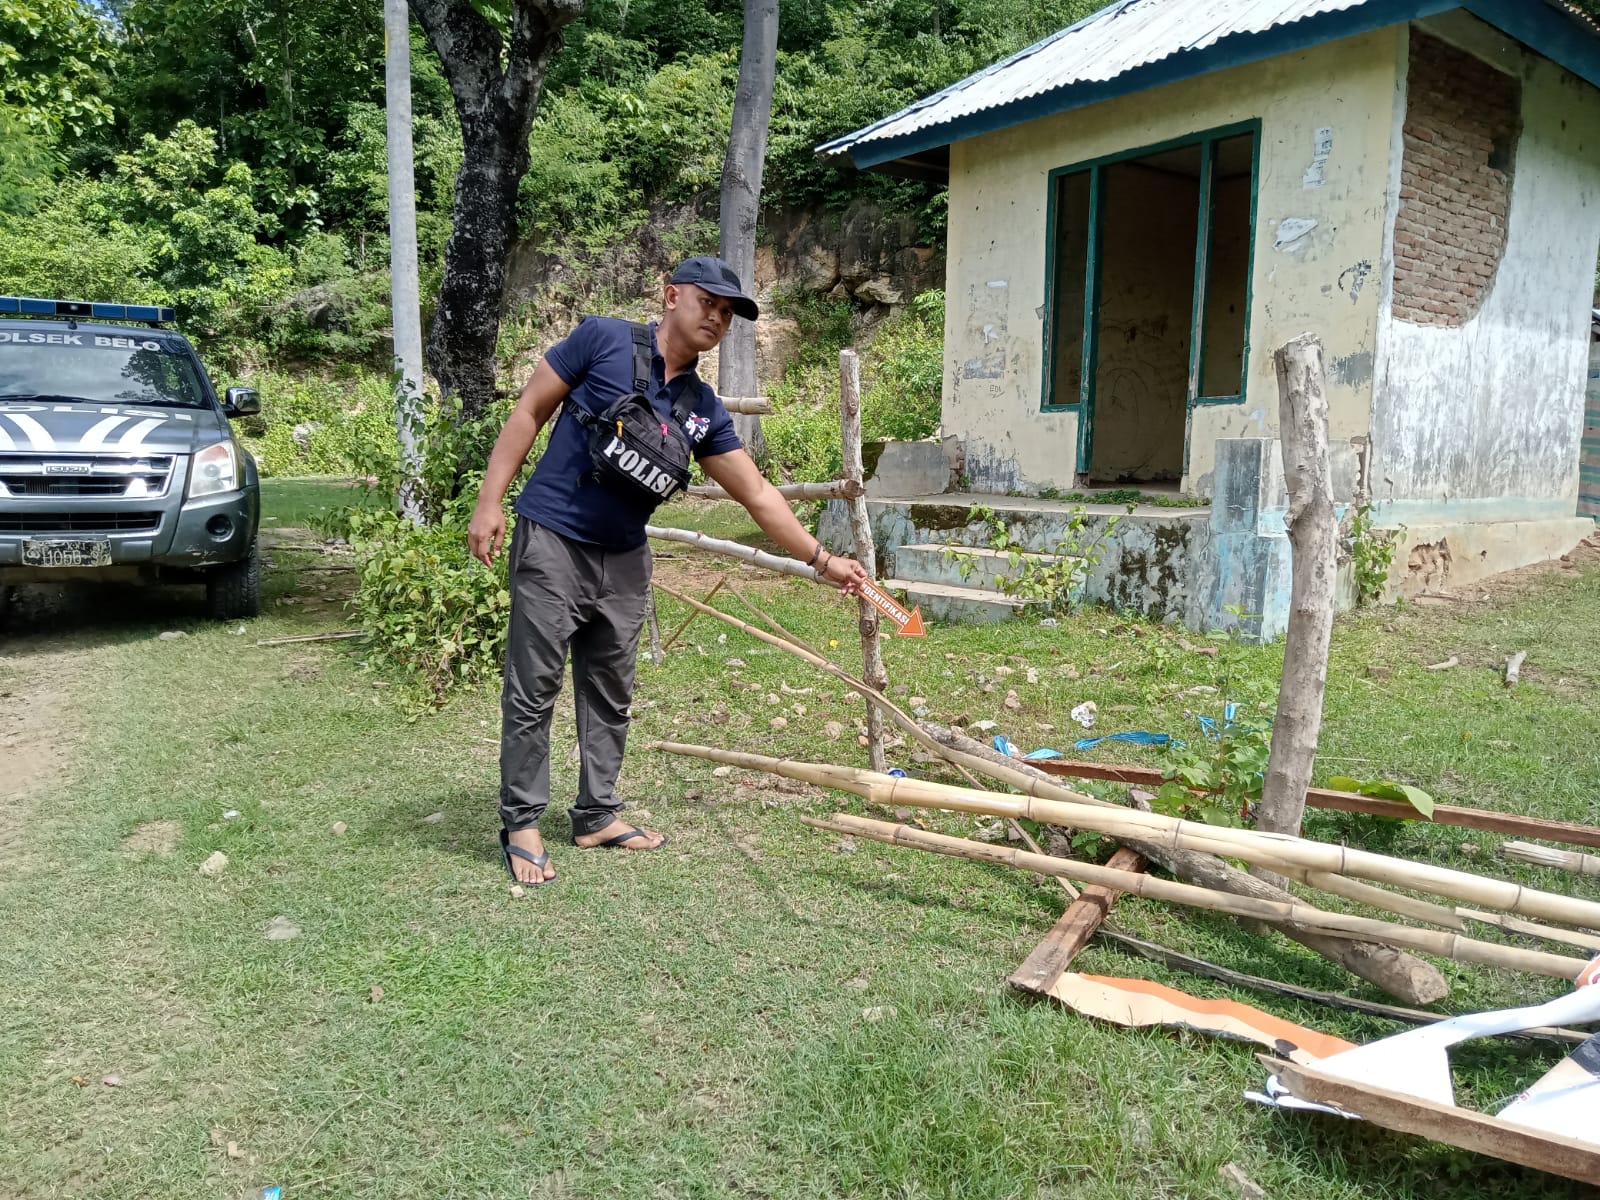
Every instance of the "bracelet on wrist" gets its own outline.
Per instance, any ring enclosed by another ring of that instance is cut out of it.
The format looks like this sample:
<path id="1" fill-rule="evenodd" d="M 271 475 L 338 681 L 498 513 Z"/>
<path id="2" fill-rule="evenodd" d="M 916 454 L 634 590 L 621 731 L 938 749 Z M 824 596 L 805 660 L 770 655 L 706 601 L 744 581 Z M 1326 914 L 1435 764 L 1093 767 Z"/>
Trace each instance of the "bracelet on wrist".
<path id="1" fill-rule="evenodd" d="M 812 554 L 805 564 L 808 567 L 814 567 L 818 558 L 823 552 L 824 547 L 819 540 Z"/>

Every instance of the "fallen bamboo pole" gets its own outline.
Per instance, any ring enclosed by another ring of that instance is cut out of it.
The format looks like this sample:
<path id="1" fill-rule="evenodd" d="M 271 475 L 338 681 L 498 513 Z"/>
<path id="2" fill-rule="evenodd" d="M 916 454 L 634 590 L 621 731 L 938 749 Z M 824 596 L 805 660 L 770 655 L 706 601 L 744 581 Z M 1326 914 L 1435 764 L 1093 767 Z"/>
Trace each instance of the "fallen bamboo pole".
<path id="1" fill-rule="evenodd" d="M 663 655 L 688 628 L 699 614 L 698 610 L 692 610 L 690 614 L 673 632 L 662 645 Z M 727 582 L 726 576 L 721 576 L 707 594 L 705 599 L 707 604 Z"/>
<path id="2" fill-rule="evenodd" d="M 652 586 L 696 610 L 806 661 L 880 706 L 910 736 L 937 754 L 943 755 L 946 751 L 917 722 L 880 692 L 852 676 L 826 658 L 792 641 L 757 628 L 728 614 L 704 604 L 659 582 L 652 581 Z M 978 782 L 971 772 L 957 764 L 957 768 L 976 787 Z"/>
<path id="3" fill-rule="evenodd" d="M 1600 937 L 1562 928 L 1558 928 L 1497 913 L 1488 913 L 1457 906 L 1456 913 L 1466 919 L 1499 927 L 1507 932 L 1557 942 L 1592 951 L 1600 951 Z"/>
<path id="4" fill-rule="evenodd" d="M 1449 984 L 1437 966 L 1411 953 L 1388 946 L 1309 933 L 1291 926 L 1276 926 L 1281 934 L 1410 1005 L 1433 1004 L 1449 994 Z M 1124 838 L 1122 844 L 1134 849 L 1185 882 L 1239 895 L 1283 902 L 1293 901 L 1292 894 L 1238 869 L 1215 855 L 1160 845 L 1150 841 Z M 1033 794 L 1070 800 L 1077 796 L 1038 771 L 1033 764 L 1011 758 L 948 727 L 925 721 L 924 728 L 954 756 L 974 770 Z M 1109 802 L 1093 801 L 1115 809 Z"/>
<path id="5" fill-rule="evenodd" d="M 1476 829 L 1600 848 L 1600 827 L 1448 805 L 1437 804 L 1431 818 L 1433 824 Z M 1055 777 L 1091 778 L 1158 789 L 1166 780 L 1158 769 L 1124 764 L 1106 764 L 1056 759 L 1032 761 L 1027 764 Z M 1321 809 L 1354 812 L 1405 820 L 1426 820 L 1409 803 L 1382 799 L 1329 789 L 1311 788 L 1307 792 L 1307 804 Z"/>
<path id="6" fill-rule="evenodd" d="M 814 582 L 818 579 L 815 570 L 795 559 L 776 555 L 724 539 L 713 538 L 697 531 L 647 525 L 646 532 L 649 537 L 684 544 L 713 553 L 741 559 L 776 572 L 809 580 Z"/>
<path id="7" fill-rule="evenodd" d="M 1477 941 L 1453 933 L 1405 926 L 1363 917 L 1327 912 L 1297 903 L 1285 904 L 1231 895 L 1138 873 L 1118 870 L 956 838 L 846 814 L 838 814 L 829 819 L 800 818 L 808 826 L 899 845 L 1046 874 L 1056 874 L 1141 897 L 1261 920 L 1285 922 L 1339 936 L 1367 938 L 1467 962 L 1575 980 L 1588 964 L 1585 960 Z"/>
<path id="8" fill-rule="evenodd" d="M 807 482 L 775 485 L 775 489 L 783 498 L 791 503 L 835 499 L 852 499 L 865 494 L 864 485 L 853 478 L 821 483 Z M 695 497 L 710 499 L 732 499 L 729 493 L 718 485 L 691 485 L 686 492 Z"/>
<path id="9" fill-rule="evenodd" d="M 1502 850 L 1505 857 L 1518 862 L 1568 871 L 1583 877 L 1600 877 L 1600 856 L 1558 850 L 1518 841 L 1504 843 Z"/>
<path id="10" fill-rule="evenodd" d="M 769 397 L 718 397 L 729 414 L 754 415 L 771 415 L 774 411 Z"/>
<path id="11" fill-rule="evenodd" d="M 1600 903 L 1541 891 L 1465 872 L 1284 835 L 1206 826 L 1152 813 L 1012 795 L 889 776 L 828 764 L 814 764 L 676 743 L 655 743 L 653 748 L 837 787 L 884 805 L 944 809 L 1029 819 L 1051 824 L 1096 830 L 1111 837 L 1139 839 L 1230 856 L 1249 862 L 1262 861 L 1384 882 L 1522 915 L 1591 928 L 1600 928 Z"/>
<path id="12" fill-rule="evenodd" d="M 273 646 L 300 643 L 318 642 L 369 637 L 368 631 L 363 630 L 346 630 L 334 632 L 285 636 L 257 640 L 257 646 Z"/>
<path id="13" fill-rule="evenodd" d="M 1394 892 L 1329 872 L 1306 870 L 1278 862 L 1262 863 L 1268 869 L 1308 886 L 1351 901 L 1387 911 L 1395 915 L 1458 931 L 1466 931 L 1466 920 L 1451 907 Z"/>

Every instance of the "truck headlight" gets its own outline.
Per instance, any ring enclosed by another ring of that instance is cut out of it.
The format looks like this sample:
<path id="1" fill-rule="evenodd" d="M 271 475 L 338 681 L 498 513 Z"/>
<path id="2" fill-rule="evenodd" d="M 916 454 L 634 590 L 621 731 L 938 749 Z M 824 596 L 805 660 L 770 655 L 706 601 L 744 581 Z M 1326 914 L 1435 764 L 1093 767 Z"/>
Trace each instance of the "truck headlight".
<path id="1" fill-rule="evenodd" d="M 232 442 L 224 441 L 205 448 L 194 455 L 189 482 L 189 496 L 198 497 L 236 490 L 238 486 L 238 465 Z"/>

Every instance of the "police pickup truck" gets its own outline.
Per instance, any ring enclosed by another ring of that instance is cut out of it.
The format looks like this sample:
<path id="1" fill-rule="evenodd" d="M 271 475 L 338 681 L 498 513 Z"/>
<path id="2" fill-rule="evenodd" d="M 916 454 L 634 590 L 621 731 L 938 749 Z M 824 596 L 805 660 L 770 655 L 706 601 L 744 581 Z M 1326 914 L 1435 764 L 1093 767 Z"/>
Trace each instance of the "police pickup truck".
<path id="1" fill-rule="evenodd" d="M 0 616 L 14 584 L 45 582 L 203 582 L 210 616 L 226 621 L 259 613 L 259 485 L 256 464 L 233 435 L 228 419 L 260 411 L 255 390 L 231 386 L 220 400 L 190 342 L 162 326 L 174 319 L 172 308 L 0 296 Z"/>

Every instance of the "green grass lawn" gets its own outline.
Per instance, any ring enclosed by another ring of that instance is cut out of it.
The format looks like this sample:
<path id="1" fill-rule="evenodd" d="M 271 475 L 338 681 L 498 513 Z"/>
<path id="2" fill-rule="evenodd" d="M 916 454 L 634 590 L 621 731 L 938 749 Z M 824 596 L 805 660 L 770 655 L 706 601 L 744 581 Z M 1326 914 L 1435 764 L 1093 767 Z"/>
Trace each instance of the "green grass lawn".
<path id="1" fill-rule="evenodd" d="M 643 661 L 622 793 L 674 839 L 657 855 L 574 851 L 559 802 L 545 822 L 559 881 L 513 900 L 494 844 L 498 698 L 486 691 L 410 720 L 398 681 L 363 668 L 359 642 L 257 647 L 257 638 L 345 627 L 347 574 L 294 572 L 304 555 L 280 555 L 269 574 L 267 616 L 244 625 L 207 625 L 189 601 L 23 608 L 0 650 L 0 753 L 29 756 L 21 784 L 0 779 L 0 1197 L 259 1197 L 448 1197 L 1234 1197 L 1217 1169 L 1234 1162 L 1275 1197 L 1577 1197 L 1581 1187 L 1354 1122 L 1265 1111 L 1240 1098 L 1264 1078 L 1251 1048 L 1186 1034 L 1112 1029 L 1009 993 L 1002 982 L 1061 913 L 1061 892 L 1024 874 L 823 835 L 796 820 L 837 808 L 836 795 L 645 750 L 656 737 L 864 765 L 851 734 L 861 706 L 801 663 L 702 617 L 658 670 Z M 1319 780 L 1337 772 L 1418 783 L 1444 801 L 1600 823 L 1600 570 L 1566 571 L 1467 610 L 1385 610 L 1336 627 Z M 942 627 L 885 648 L 892 681 L 939 718 L 993 719 L 1025 749 L 1071 741 L 1073 704 L 1096 700 L 1102 732 L 1141 727 L 1195 738 L 1206 685 L 1260 697 L 1280 665 L 1282 647 L 1227 647 L 1219 660 L 1183 649 L 1177 632 L 1089 610 L 1055 626 Z M 1124 898 L 1116 919 L 1131 931 L 1249 972 L 1380 997 L 1284 939 L 1253 937 L 1229 921 Z M 1313 833 L 1600 897 L 1600 887 L 1495 861 L 1496 836 L 1319 813 Z M 809 585 L 735 573 L 794 634 L 852 666 L 855 612 Z M 1387 1022 L 1222 988 L 1092 944 L 1083 970 L 1155 978 L 1201 995 L 1229 995 L 1357 1041 L 1398 1030 Z M 1493 1107 L 1559 1058 L 1556 1046 L 1507 1040 L 1459 1055 L 1462 1096 Z M 1559 982 L 1445 963 L 1452 1012 L 1555 996 Z M 265 501 L 284 527 L 336 502 L 328 485 L 270 480 Z M 714 578 L 709 561 L 669 546 L 657 574 L 704 593 Z M 675 506 L 670 521 L 733 537 L 748 531 L 726 506 Z M 556 794 L 575 788 L 571 703 L 563 700 L 554 737 Z M 1504 690 L 1495 668 L 1511 649 L 1530 651 L 1518 692 Z M 300 926 L 297 939 L 266 941 L 267 924 L 281 914 Z M 197 873 L 214 850 L 230 859 L 220 879 Z M 942 816 L 935 828 L 970 833 L 971 818 Z M 684 613 L 663 600 L 665 628 Z"/>

